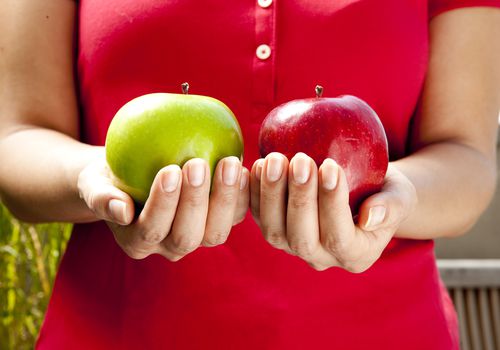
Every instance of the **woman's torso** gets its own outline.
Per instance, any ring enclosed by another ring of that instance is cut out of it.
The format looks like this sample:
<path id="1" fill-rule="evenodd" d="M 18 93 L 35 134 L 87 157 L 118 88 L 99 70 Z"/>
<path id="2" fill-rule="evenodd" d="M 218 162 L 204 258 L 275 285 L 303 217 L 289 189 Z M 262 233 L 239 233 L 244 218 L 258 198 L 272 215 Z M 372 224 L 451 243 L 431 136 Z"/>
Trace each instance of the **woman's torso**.
<path id="1" fill-rule="evenodd" d="M 77 225 L 62 263 L 38 348 L 63 348 L 70 342 L 73 348 L 164 348 L 187 349 L 211 348 L 264 349 L 290 348 L 387 349 L 453 349 L 457 342 L 449 301 L 443 295 L 435 265 L 432 241 L 393 240 L 379 261 L 367 272 L 357 275 L 335 268 L 318 273 L 298 259 L 273 248 L 264 241 L 256 225 L 248 218 L 233 230 L 226 244 L 215 248 L 200 248 L 175 264 L 155 255 L 138 262 L 131 260 L 118 248 L 105 224 Z M 379 115 L 387 132 L 392 160 L 405 155 L 410 121 L 416 107 L 426 71 L 428 54 L 428 22 L 427 1 L 417 0 L 270 1 L 168 0 L 80 0 L 78 60 L 79 85 L 82 108 L 82 140 L 103 146 L 109 123 L 118 109 L 131 98 L 151 92 L 180 92 L 180 83 L 188 81 L 194 94 L 210 95 L 223 101 L 233 110 L 241 125 L 245 141 L 245 165 L 249 166 L 258 158 L 257 137 L 261 121 L 274 106 L 291 99 L 312 97 L 316 83 L 325 86 L 325 96 L 353 94 L 367 101 Z M 272 54 L 266 59 L 259 58 L 255 51 L 262 44 L 269 45 Z"/>

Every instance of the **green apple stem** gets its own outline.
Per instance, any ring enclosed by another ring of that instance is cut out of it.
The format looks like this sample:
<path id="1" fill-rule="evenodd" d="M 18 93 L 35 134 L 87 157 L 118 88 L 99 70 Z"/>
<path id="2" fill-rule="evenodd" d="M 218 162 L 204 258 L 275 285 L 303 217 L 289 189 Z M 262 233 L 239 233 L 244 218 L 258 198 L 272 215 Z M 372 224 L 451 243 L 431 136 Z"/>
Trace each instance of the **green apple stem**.
<path id="1" fill-rule="evenodd" d="M 181 84 L 183 94 L 186 94 L 186 96 L 189 92 L 189 84 L 186 82 L 185 82 Z"/>
<path id="2" fill-rule="evenodd" d="M 316 97 L 318 98 L 322 97 L 323 91 L 324 90 L 322 86 L 318 85 L 316 85 L 315 89 Z"/>

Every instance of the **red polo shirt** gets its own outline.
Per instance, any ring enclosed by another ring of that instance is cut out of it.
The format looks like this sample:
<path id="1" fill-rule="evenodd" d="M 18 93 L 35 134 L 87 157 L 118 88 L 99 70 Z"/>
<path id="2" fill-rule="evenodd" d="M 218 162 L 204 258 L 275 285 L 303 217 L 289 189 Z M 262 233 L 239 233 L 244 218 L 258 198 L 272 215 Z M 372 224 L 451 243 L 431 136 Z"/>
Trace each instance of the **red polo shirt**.
<path id="1" fill-rule="evenodd" d="M 58 274 L 49 308 L 37 345 L 38 349 L 425 349 L 458 349 L 456 318 L 449 299 L 441 286 L 435 263 L 432 241 L 392 240 L 382 257 L 364 274 L 352 274 L 336 267 L 319 273 L 297 258 L 273 248 L 264 240 L 252 219 L 248 216 L 245 222 L 234 228 L 226 244 L 213 248 L 200 248 L 175 264 L 159 256 L 152 256 L 140 261 L 129 259 L 117 245 L 104 222 L 76 225 Z M 432 16 L 456 7 L 479 5 L 500 6 L 500 0 L 349 0 L 327 1 L 287 0 L 182 0 L 81 0 L 79 10 L 78 70 L 80 99 L 82 107 L 82 141 L 103 146 L 109 123 L 120 106 L 136 96 L 154 92 L 180 92 L 180 84 L 188 80 L 193 94 L 209 95 L 224 101 L 239 119 L 245 139 L 245 164 L 248 168 L 258 156 L 257 137 L 261 121 L 273 107 L 288 100 L 313 96 L 316 83 L 325 86 L 325 97 L 351 93 L 367 101 L 380 116 L 388 135 L 391 160 L 405 156 L 409 125 L 422 88 L 428 61 L 428 23 Z"/>

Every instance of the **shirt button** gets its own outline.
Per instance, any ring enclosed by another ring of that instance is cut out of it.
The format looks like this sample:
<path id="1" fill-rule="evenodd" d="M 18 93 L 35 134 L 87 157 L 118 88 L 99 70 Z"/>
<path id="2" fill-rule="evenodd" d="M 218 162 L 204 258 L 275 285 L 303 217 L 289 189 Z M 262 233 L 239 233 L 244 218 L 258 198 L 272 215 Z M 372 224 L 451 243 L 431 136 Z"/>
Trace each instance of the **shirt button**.
<path id="1" fill-rule="evenodd" d="M 274 1 L 270 0 L 258 0 L 258 5 L 263 8 L 265 8 L 269 7 L 272 3 Z"/>
<path id="2" fill-rule="evenodd" d="M 259 59 L 264 60 L 268 59 L 270 57 L 271 53 L 271 49 L 268 45 L 264 44 L 260 45 L 259 45 L 256 50 L 256 55 Z"/>

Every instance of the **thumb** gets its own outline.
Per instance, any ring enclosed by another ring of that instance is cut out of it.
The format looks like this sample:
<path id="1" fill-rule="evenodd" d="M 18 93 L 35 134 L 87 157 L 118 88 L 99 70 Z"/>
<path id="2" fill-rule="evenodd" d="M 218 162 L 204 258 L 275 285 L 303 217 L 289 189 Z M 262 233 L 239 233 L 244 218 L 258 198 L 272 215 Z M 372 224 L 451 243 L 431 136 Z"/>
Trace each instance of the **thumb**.
<path id="1" fill-rule="evenodd" d="M 95 214 L 97 218 L 122 225 L 128 225 L 133 221 L 134 215 L 134 204 L 132 198 L 127 194 L 114 186 L 109 176 L 109 171 L 106 167 L 105 163 L 97 162 L 89 165 L 83 169 L 78 178 L 78 188 L 80 197 L 84 200 L 89 209 Z"/>
<path id="2" fill-rule="evenodd" d="M 416 207 L 417 203 L 417 195 L 415 187 L 405 175 L 393 167 L 389 167 L 385 181 L 381 191 L 369 197 L 362 203 L 359 214 L 359 224 L 362 229 L 366 231 L 373 231 L 382 228 L 387 228 L 392 227 L 396 229 L 402 221 L 406 219 Z"/>

